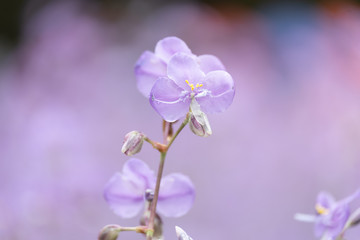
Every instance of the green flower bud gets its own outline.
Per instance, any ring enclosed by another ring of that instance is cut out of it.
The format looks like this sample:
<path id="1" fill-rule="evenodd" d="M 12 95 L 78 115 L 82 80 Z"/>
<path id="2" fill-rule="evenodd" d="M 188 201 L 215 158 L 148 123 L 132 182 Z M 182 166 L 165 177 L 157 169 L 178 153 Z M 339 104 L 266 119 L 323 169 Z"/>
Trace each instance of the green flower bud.
<path id="1" fill-rule="evenodd" d="M 100 232 L 98 238 L 98 240 L 116 240 L 121 229 L 121 227 L 117 225 L 106 225 Z"/>

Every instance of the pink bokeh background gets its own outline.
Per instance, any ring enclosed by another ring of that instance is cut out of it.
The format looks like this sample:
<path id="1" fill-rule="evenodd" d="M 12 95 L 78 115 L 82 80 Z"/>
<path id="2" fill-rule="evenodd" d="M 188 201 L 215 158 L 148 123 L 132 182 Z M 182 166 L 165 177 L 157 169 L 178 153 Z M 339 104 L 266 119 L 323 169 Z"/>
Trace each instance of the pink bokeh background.
<path id="1" fill-rule="evenodd" d="M 121 153 L 122 137 L 128 132 L 138 129 L 154 139 L 161 140 L 161 119 L 137 90 L 133 68 L 137 59 L 144 50 L 152 50 L 158 40 L 166 36 L 178 36 L 186 42 L 195 54 L 213 54 L 219 57 L 235 79 L 236 93 L 232 106 L 222 114 L 208 115 L 214 134 L 208 138 L 199 138 L 186 128 L 175 142 L 168 155 L 164 173 L 180 172 L 189 176 L 196 187 L 197 195 L 194 206 L 186 216 L 176 219 L 164 218 L 165 239 L 175 239 L 174 225 L 182 227 L 195 239 L 290 239 L 295 240 L 314 239 L 312 225 L 298 222 L 293 219 L 295 212 L 313 213 L 316 194 L 325 189 L 339 199 L 350 194 L 360 186 L 360 8 L 351 4 L 310 6 L 300 5 L 275 6 L 257 10 L 235 9 L 219 9 L 197 4 L 168 5 L 142 17 L 131 9 L 119 18 L 106 19 L 96 6 L 85 8 L 81 4 L 60 2 L 49 4 L 24 22 L 23 39 L 19 47 L 1 58 L 0 74 L 0 239 L 9 240 L 31 239 L 42 240 L 48 239 L 61 240 L 96 239 L 99 230 L 106 224 L 137 225 L 138 219 L 121 219 L 112 212 L 103 198 L 103 187 L 115 171 L 120 171 L 124 162 L 129 158 Z M 142 152 L 136 155 L 155 169 L 160 155 L 148 145 L 144 145 Z M 140 239 L 139 234 L 123 232 L 118 239 Z M 360 229 L 349 230 L 348 239 L 358 239 Z M 360 206 L 358 200 L 352 207 Z"/>

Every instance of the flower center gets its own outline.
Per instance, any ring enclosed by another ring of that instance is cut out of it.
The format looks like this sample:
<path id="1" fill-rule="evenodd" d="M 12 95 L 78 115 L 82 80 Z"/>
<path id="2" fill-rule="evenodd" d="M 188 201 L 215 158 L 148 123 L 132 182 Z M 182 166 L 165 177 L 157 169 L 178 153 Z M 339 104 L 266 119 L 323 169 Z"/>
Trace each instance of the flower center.
<path id="1" fill-rule="evenodd" d="M 196 88 L 204 86 L 202 85 L 204 84 L 199 84 L 198 82 L 194 88 L 194 84 L 189 82 L 190 81 L 186 80 L 184 81 L 191 87 L 191 91 L 192 91 Z"/>
<path id="2" fill-rule="evenodd" d="M 316 204 L 315 207 L 316 212 L 321 215 L 325 215 L 329 213 L 329 210 L 328 209 L 324 207 L 319 204 Z"/>

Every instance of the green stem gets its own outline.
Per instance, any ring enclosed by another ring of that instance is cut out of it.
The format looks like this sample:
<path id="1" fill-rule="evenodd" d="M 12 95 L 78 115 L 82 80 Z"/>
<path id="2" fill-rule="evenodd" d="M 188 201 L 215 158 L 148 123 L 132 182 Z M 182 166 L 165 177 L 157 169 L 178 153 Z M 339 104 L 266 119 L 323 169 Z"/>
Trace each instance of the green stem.
<path id="1" fill-rule="evenodd" d="M 184 120 L 177 131 L 176 132 L 169 142 L 167 146 L 167 148 L 168 150 L 176 138 L 182 130 L 187 124 L 188 123 L 190 118 L 190 114 L 187 114 L 186 118 Z"/>
<path id="2" fill-rule="evenodd" d="M 100 232 L 98 238 L 98 240 L 112 239 L 116 239 L 117 238 L 119 233 L 123 231 L 134 231 L 138 233 L 142 233 L 142 234 L 146 233 L 147 229 L 147 227 L 145 226 L 127 227 L 120 226 L 115 224 L 110 224 L 105 226 L 104 226 Z"/>
<path id="3" fill-rule="evenodd" d="M 154 231 L 154 223 L 156 212 L 156 208 L 158 199 L 161 180 L 167 152 L 170 147 L 176 138 L 189 121 L 190 117 L 189 113 L 174 135 L 170 140 L 166 146 L 165 151 L 161 152 L 160 159 L 155 189 L 154 194 L 154 198 L 151 204 L 150 214 L 147 232 L 146 234 L 147 238 L 147 240 L 152 240 L 152 238 Z"/>
<path id="4" fill-rule="evenodd" d="M 156 143 L 147 137 L 145 137 L 144 140 L 149 143 L 155 148 L 156 147 Z"/>
<path id="5" fill-rule="evenodd" d="M 154 223 L 156 212 L 156 208 L 159 194 L 160 184 L 162 176 L 165 160 L 167 152 L 162 152 L 161 154 L 159 167 L 158 171 L 156 184 L 154 194 L 154 198 L 152 202 L 150 213 L 149 223 L 148 228 L 150 231 L 147 231 L 147 239 L 150 240 L 152 239 L 153 231 L 154 227 Z"/>

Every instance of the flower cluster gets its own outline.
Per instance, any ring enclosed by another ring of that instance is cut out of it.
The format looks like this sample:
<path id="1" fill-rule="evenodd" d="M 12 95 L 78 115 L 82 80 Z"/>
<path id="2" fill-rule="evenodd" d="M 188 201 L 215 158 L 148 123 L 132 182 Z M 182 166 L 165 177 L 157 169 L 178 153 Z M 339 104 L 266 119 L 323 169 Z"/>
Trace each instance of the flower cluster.
<path id="1" fill-rule="evenodd" d="M 188 177 L 179 173 L 175 173 L 162 177 L 165 158 L 169 148 L 177 136 L 188 123 L 192 132 L 199 136 L 205 137 L 210 136 L 212 132 L 206 113 L 222 112 L 232 103 L 234 95 L 234 81 L 217 57 L 210 55 L 195 56 L 183 41 L 176 37 L 167 37 L 157 43 L 154 53 L 145 51 L 136 63 L 135 70 L 138 88 L 143 95 L 149 98 L 150 104 L 163 118 L 163 128 L 164 142 L 162 143 L 151 140 L 143 133 L 136 131 L 132 131 L 126 135 L 121 151 L 127 156 L 131 156 L 141 151 L 144 141 L 148 142 L 161 153 L 157 178 L 147 164 L 138 159 L 132 158 L 125 163 L 121 172 L 116 173 L 106 184 L 104 192 L 105 199 L 116 214 L 125 218 L 135 217 L 145 205 L 145 209 L 140 221 L 140 225 L 135 227 L 124 227 L 114 224 L 107 225 L 100 231 L 99 240 L 116 240 L 120 231 L 134 231 L 145 234 L 148 240 L 157 239 L 162 239 L 162 221 L 158 213 L 167 217 L 179 217 L 187 213 L 191 208 L 195 198 L 195 191 L 194 186 Z M 179 240 L 193 240 L 181 228 L 176 227 L 177 236 Z M 186 115 L 187 116 L 174 134 L 173 130 L 173 123 Z"/>
<path id="2" fill-rule="evenodd" d="M 234 83 L 232 78 L 218 58 L 212 55 L 202 55 L 198 56 L 194 55 L 185 43 L 180 39 L 176 37 L 168 37 L 159 41 L 156 46 L 154 53 L 147 51 L 143 53 L 137 62 L 135 68 L 135 72 L 137 79 L 137 85 L 139 90 L 144 96 L 149 97 L 150 104 L 161 116 L 165 120 L 169 122 L 173 122 L 186 115 L 189 111 L 190 103 L 194 101 L 198 102 L 202 110 L 206 113 L 222 112 L 229 107 L 233 100 L 234 94 Z"/>
<path id="3" fill-rule="evenodd" d="M 315 237 L 321 237 L 325 240 L 333 240 L 339 237 L 341 238 L 347 229 L 348 228 L 353 225 L 359 216 L 359 211 L 356 211 L 351 214 L 350 208 L 349 204 L 355 199 L 360 197 L 360 189 L 351 195 L 337 202 L 332 195 L 326 192 L 321 192 L 318 194 L 317 199 L 315 206 L 316 215 L 296 214 L 294 218 L 300 221 L 313 222 L 315 223 Z"/>

